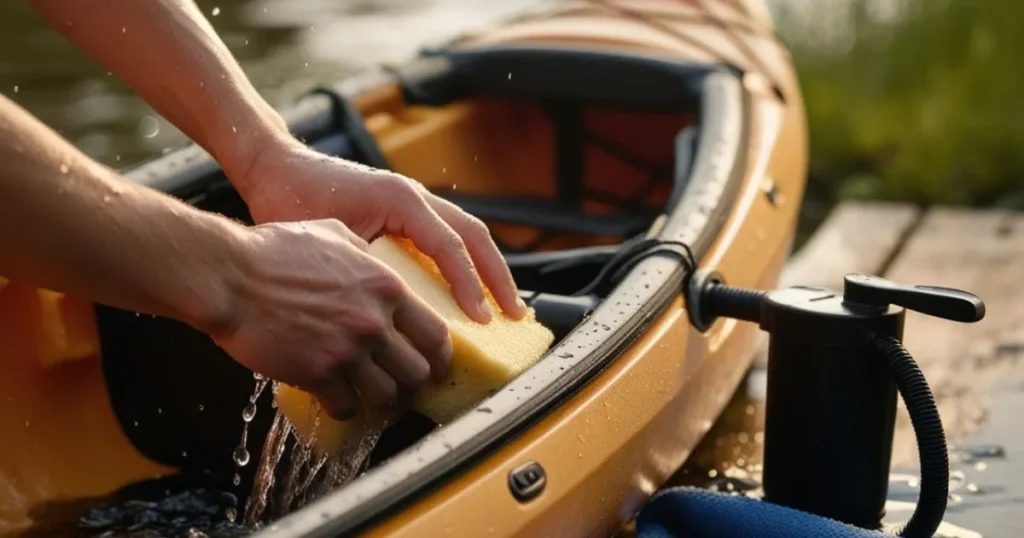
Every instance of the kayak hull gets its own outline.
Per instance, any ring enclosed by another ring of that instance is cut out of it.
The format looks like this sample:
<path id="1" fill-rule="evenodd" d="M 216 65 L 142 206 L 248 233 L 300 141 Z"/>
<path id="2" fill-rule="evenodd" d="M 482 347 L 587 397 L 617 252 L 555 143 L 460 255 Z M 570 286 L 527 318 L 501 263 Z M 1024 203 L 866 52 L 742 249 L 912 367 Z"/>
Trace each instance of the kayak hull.
<path id="1" fill-rule="evenodd" d="M 678 281 L 674 290 L 661 284 L 663 298 L 630 314 L 630 327 L 608 324 L 617 339 L 587 364 L 566 358 L 566 369 L 581 372 L 571 383 L 549 383 L 546 399 L 501 428 L 497 422 L 473 437 L 473 448 L 409 471 L 408 488 L 393 487 L 388 495 L 359 499 L 369 480 L 398 473 L 387 469 L 414 457 L 401 455 L 357 482 L 261 530 L 262 535 L 323 536 L 359 532 L 370 535 L 468 534 L 587 536 L 613 533 L 685 461 L 738 386 L 753 357 L 758 327 L 724 319 L 704 334 L 690 326 Z M 251 376 L 194 332 L 167 321 L 97 307 L 98 319 L 87 302 L 13 282 L 0 286 L 0 349 L 9 350 L 15 366 L 0 383 L 0 431 L 17 433 L 17 442 L 0 446 L 0 533 L 25 527 L 62 502 L 106 495 L 120 487 L 196 465 L 207 469 L 226 459 L 239 438 L 241 402 L 251 393 Z M 799 88 L 785 50 L 760 12 L 718 1 L 637 0 L 613 2 L 569 2 L 563 7 L 463 37 L 440 48 L 447 59 L 489 50 L 587 50 L 719 69 L 734 84 L 743 113 L 733 140 L 700 150 L 711 155 L 732 151 L 727 174 L 698 158 L 682 207 L 711 210 L 689 221 L 670 215 L 668 228 L 700 230 L 699 265 L 718 269 L 731 284 L 757 288 L 774 287 L 792 245 L 806 173 L 805 119 Z M 556 176 L 568 170 L 552 150 L 562 135 L 546 122 L 550 110 L 525 100 L 483 95 L 438 106 L 414 102 L 409 81 L 376 69 L 350 77 L 331 88 L 350 103 L 371 146 L 331 134 L 338 119 L 328 112 L 337 104 L 324 96 L 307 99 L 285 113 L 292 130 L 326 152 L 372 159 L 373 149 L 391 168 L 449 196 L 574 200 Z M 687 111 L 620 111 L 597 105 L 581 112 L 588 128 L 658 165 L 673 164 L 677 133 L 689 126 L 714 130 Z M 215 162 L 192 146 L 132 170 L 129 177 L 204 207 L 223 190 Z M 591 182 L 612 200 L 626 199 L 646 175 L 595 151 L 586 156 Z M 541 250 L 616 244 L 622 240 L 616 224 L 596 218 L 585 229 L 550 239 Z M 538 235 L 524 223 L 489 221 L 497 238 L 512 250 L 538 243 Z M 517 498 L 509 483 L 513 472 L 531 463 L 543 470 L 544 484 L 528 499 Z M 728 175 L 728 189 L 702 201 L 699 172 Z M 677 195 L 669 184 L 656 184 L 638 204 L 663 204 Z M 601 72 L 584 71 L 591 89 L 569 87 L 556 99 L 577 93 L 601 96 Z M 249 434 L 254 460 L 269 423 L 259 416 Z M 246 221 L 244 208 L 235 200 L 211 208 Z M 612 214 L 608 204 L 588 199 L 580 206 L 592 215 Z M 518 83 L 531 72 L 526 66 L 504 79 Z M 188 386 L 202 396 L 168 399 Z M 223 379 L 248 379 L 247 384 L 219 385 Z M 562 353 L 541 361 L 549 370 Z M 205 375 L 183 374 L 182 370 L 200 369 Z M 3 407 L 3 398 L 23 404 Z M 423 443 L 440 443 L 432 434 Z"/>

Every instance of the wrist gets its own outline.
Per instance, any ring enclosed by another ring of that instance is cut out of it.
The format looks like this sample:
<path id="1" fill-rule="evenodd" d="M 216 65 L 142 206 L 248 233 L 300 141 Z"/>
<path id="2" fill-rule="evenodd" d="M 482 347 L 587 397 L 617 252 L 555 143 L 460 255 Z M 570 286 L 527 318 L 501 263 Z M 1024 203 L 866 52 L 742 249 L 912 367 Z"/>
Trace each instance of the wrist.
<path id="1" fill-rule="evenodd" d="M 248 193 L 258 187 L 254 178 L 253 170 L 270 155 L 279 154 L 300 143 L 291 134 L 286 124 L 279 114 L 267 106 L 268 110 L 262 113 L 250 112 L 246 113 L 247 120 L 236 122 L 223 130 L 223 136 L 212 145 L 216 148 L 215 156 L 228 179 L 243 198 L 247 199 Z"/>
<path id="2" fill-rule="evenodd" d="M 216 228 L 210 235 L 220 240 L 199 245 L 192 252 L 196 260 L 185 264 L 185 273 L 183 278 L 193 283 L 186 292 L 171 299 L 178 319 L 218 340 L 232 333 L 238 325 L 241 309 L 240 303 L 248 282 L 250 251 L 254 238 L 251 230 L 220 216 L 210 215 L 209 227 Z"/>

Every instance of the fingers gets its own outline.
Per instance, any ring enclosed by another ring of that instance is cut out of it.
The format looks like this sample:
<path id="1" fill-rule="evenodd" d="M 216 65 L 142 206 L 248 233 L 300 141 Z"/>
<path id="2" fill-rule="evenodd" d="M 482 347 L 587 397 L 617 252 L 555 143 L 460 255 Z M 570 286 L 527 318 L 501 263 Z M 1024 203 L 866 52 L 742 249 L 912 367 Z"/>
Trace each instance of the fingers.
<path id="1" fill-rule="evenodd" d="M 353 388 L 343 376 L 338 376 L 329 383 L 315 390 L 316 398 L 325 412 L 333 419 L 342 421 L 354 418 L 358 411 L 358 397 Z"/>
<path id="2" fill-rule="evenodd" d="M 425 359 L 410 343 L 407 339 L 396 331 L 393 331 L 391 335 L 380 350 L 374 354 L 374 361 L 392 377 L 396 383 L 402 387 L 414 390 L 419 389 L 430 376 L 431 367 Z"/>
<path id="3" fill-rule="evenodd" d="M 376 363 L 372 360 L 366 358 L 356 362 L 349 367 L 347 375 L 363 400 L 369 405 L 375 407 L 383 407 L 394 402 L 398 394 L 398 389 L 395 380 Z"/>
<path id="4" fill-rule="evenodd" d="M 435 210 L 453 229 L 462 239 L 484 282 L 494 295 L 498 304 L 506 314 L 515 319 L 521 319 L 526 313 L 526 306 L 519 296 L 517 288 L 508 266 L 486 227 L 482 222 L 448 201 L 432 195 L 427 195 L 429 203 Z"/>
<path id="5" fill-rule="evenodd" d="M 394 315 L 394 325 L 398 332 L 406 338 L 408 342 L 430 367 L 431 377 L 436 381 L 444 380 L 448 375 L 452 358 L 452 343 L 450 334 L 444 322 L 433 310 L 417 297 L 410 295 L 406 301 L 397 309 Z"/>
<path id="6" fill-rule="evenodd" d="M 443 276 L 450 284 L 457 303 L 470 318 L 480 323 L 489 323 L 493 314 L 486 300 L 483 285 L 477 273 L 472 260 L 462 239 L 428 204 L 424 198 L 413 190 L 409 189 L 404 207 L 392 213 L 397 222 L 388 227 L 412 240 L 418 249 L 434 260 Z"/>

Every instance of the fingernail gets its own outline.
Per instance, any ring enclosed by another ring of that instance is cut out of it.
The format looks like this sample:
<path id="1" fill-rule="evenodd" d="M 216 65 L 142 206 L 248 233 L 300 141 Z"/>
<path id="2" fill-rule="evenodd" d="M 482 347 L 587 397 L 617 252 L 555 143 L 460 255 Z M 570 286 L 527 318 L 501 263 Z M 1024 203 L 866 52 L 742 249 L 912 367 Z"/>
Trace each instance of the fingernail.
<path id="1" fill-rule="evenodd" d="M 517 305 L 520 310 L 520 311 L 525 312 L 527 308 L 527 306 L 525 302 L 521 297 L 517 297 L 516 302 Z"/>
<path id="2" fill-rule="evenodd" d="M 489 323 L 493 316 L 493 312 L 486 298 L 480 302 L 479 307 L 479 311 L 484 323 Z"/>

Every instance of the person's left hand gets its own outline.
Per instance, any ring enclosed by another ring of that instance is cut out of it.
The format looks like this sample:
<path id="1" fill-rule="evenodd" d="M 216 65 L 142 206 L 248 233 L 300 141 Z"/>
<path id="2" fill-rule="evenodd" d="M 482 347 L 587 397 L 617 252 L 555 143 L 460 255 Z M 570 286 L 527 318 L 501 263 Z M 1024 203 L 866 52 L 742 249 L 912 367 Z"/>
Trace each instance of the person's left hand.
<path id="1" fill-rule="evenodd" d="M 526 311 L 510 272 L 485 224 L 453 204 L 431 193 L 419 183 L 396 173 L 372 168 L 317 152 L 297 142 L 285 142 L 263 150 L 246 171 L 243 196 L 256 223 L 333 218 L 340 220 L 364 240 L 371 241 L 384 232 L 409 238 L 420 251 L 434 259 L 461 307 L 473 319 L 486 324 L 493 313 L 487 303 L 481 281 L 489 288 L 498 304 L 506 314 L 515 319 L 521 318 Z"/>

